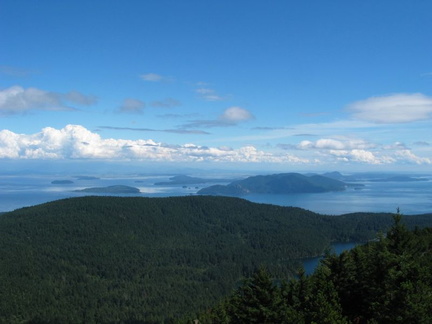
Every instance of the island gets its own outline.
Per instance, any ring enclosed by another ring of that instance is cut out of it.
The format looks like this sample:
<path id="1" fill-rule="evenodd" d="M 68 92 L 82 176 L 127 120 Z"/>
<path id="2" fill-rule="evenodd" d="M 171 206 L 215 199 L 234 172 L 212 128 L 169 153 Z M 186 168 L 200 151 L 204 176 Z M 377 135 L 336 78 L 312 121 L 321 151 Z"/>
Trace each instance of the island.
<path id="1" fill-rule="evenodd" d="M 370 181 L 377 182 L 411 182 L 424 181 L 428 181 L 428 179 L 426 178 L 419 178 L 408 176 L 403 175 L 399 175 L 397 176 L 393 176 L 385 178 L 375 179 L 370 180 Z"/>
<path id="2" fill-rule="evenodd" d="M 230 182 L 233 180 L 231 179 L 213 179 L 215 178 L 210 179 L 195 177 L 193 177 L 185 175 L 178 175 L 170 178 L 169 177 L 170 182 L 158 182 L 154 184 L 157 185 L 169 185 L 167 186 L 176 185 L 181 185 L 209 183 L 216 183 L 214 182 L 225 183 Z"/>
<path id="3" fill-rule="evenodd" d="M 77 190 L 75 190 L 75 192 L 79 192 L 98 193 L 103 193 L 124 194 L 129 194 L 140 193 L 140 191 L 138 188 L 122 185 L 112 185 L 114 186 L 100 187 L 95 187 Z"/>
<path id="4" fill-rule="evenodd" d="M 201 189 L 196 193 L 203 195 L 216 195 L 241 196 L 252 193 L 267 194 L 284 194 L 307 193 L 319 193 L 333 191 L 342 191 L 346 189 L 347 184 L 341 181 L 320 175 L 314 175 L 308 176 L 297 173 L 283 173 L 280 174 L 252 176 L 245 179 L 232 182 L 227 185 L 216 185 Z"/>
<path id="5" fill-rule="evenodd" d="M 50 183 L 52 184 L 73 184 L 74 182 L 70 180 L 55 180 Z"/>
<path id="6" fill-rule="evenodd" d="M 91 176 L 76 176 L 74 177 L 78 180 L 97 180 L 101 179 L 99 177 Z"/>

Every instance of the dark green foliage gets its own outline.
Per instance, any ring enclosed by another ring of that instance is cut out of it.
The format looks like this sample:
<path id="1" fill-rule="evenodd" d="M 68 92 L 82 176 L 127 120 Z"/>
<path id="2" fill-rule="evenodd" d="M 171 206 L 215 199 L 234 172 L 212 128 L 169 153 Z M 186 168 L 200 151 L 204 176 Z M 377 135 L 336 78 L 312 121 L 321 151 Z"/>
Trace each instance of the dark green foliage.
<path id="1" fill-rule="evenodd" d="M 209 312 L 200 317 L 203 323 L 332 323 L 432 323 L 432 243 L 432 228 L 420 230 L 408 231 L 401 221 L 401 217 L 398 213 L 394 218 L 394 225 L 388 232 L 386 237 L 380 236 L 379 240 L 353 249 L 340 255 L 327 255 L 313 275 L 307 277 L 302 270 L 297 279 L 277 286 L 272 282 L 268 273 L 260 270 L 229 298 Z"/>
<path id="2" fill-rule="evenodd" d="M 291 278 L 299 258 L 320 255 L 331 241 L 366 239 L 372 239 L 376 232 L 385 230 L 392 222 L 391 214 L 368 214 L 336 217 L 324 216 L 300 209 L 253 203 L 235 198 L 193 196 L 189 197 L 153 198 L 87 197 L 63 200 L 0 214 L 0 323 L 166 323 L 209 307 L 222 297 L 228 295 L 244 276 L 250 276 L 261 263 L 277 277 Z M 308 320 L 299 315 L 302 306 L 311 304 L 317 314 L 327 312 L 329 320 L 334 318 L 329 305 L 336 307 L 332 285 L 324 287 L 324 294 L 318 302 L 311 303 L 310 295 L 315 287 L 320 287 L 329 274 L 323 273 L 323 280 L 301 286 L 291 282 L 276 288 L 269 296 L 284 294 L 297 301 L 296 307 L 285 305 L 277 316 L 290 319 Z M 407 270 L 415 278 L 422 275 L 426 269 L 411 268 L 409 257 L 406 266 L 391 272 L 395 280 Z M 260 299 L 258 287 L 266 287 L 266 278 L 261 275 L 250 294 L 246 289 L 241 295 Z M 431 219 L 425 216 L 410 216 L 409 220 L 422 227 L 426 224 L 431 225 Z M 407 291 L 414 290 L 424 292 L 428 297 L 428 285 L 410 286 L 410 282 L 401 282 Z M 228 321 L 232 314 L 224 306 L 210 313 Z M 422 310 L 418 295 L 413 294 L 403 301 Z M 262 311 L 269 319 L 275 316 L 274 309 L 280 305 L 278 301 Z M 281 288 L 291 286 L 304 294 L 299 296 Z M 391 258 L 381 265 L 386 269 L 395 262 Z M 343 282 L 352 277 L 342 264 L 340 269 L 347 273 Z M 333 286 L 337 289 L 341 284 L 333 279 Z"/>

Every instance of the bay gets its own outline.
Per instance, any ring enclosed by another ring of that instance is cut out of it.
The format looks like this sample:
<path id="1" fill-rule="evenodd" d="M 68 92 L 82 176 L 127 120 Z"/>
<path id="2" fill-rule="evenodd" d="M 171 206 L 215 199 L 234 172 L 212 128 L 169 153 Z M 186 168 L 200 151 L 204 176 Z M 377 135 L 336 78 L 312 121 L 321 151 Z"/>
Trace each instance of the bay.
<path id="1" fill-rule="evenodd" d="M 323 258 L 322 256 L 318 256 L 320 257 L 309 258 L 301 260 L 305 271 L 306 275 L 311 275 L 319 264 L 319 263 Z M 331 244 L 331 252 L 333 252 L 337 254 L 338 255 L 345 251 L 349 250 L 353 248 L 358 245 L 360 244 L 358 243 L 352 242 L 349 242 L 345 243 L 335 243 Z"/>

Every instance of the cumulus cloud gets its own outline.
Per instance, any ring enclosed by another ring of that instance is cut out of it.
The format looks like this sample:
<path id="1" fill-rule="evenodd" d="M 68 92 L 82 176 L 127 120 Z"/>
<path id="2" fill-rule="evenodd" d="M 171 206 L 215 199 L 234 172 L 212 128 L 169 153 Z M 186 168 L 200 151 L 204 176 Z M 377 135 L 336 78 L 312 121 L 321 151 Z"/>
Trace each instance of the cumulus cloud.
<path id="1" fill-rule="evenodd" d="M 406 149 L 407 150 L 400 150 L 396 152 L 396 155 L 405 161 L 410 162 L 412 162 L 418 164 L 432 164 L 432 159 L 429 158 L 419 157 L 414 154 L 410 150 Z"/>
<path id="2" fill-rule="evenodd" d="M 52 92 L 50 92 L 35 88 L 29 88 L 25 89 L 19 86 L 14 86 L 6 89 L 0 90 L 0 114 L 16 114 L 23 113 L 34 110 L 65 111 L 70 110 L 75 110 L 75 108 L 68 105 L 67 102 L 83 105 L 90 105 L 96 103 L 96 98 L 92 96 L 88 96 L 75 91 L 64 94 Z"/>
<path id="3" fill-rule="evenodd" d="M 0 158 L 19 159 L 104 159 L 160 161 L 189 162 L 211 161 L 216 162 L 247 162 L 308 163 L 308 159 L 303 159 L 287 154 L 275 155 L 261 151 L 252 146 L 247 146 L 236 149 L 224 147 L 211 147 L 196 145 L 192 143 L 188 143 L 181 145 L 173 145 L 156 142 L 150 139 L 130 140 L 121 139 L 103 138 L 98 134 L 94 133 L 79 125 L 68 125 L 61 129 L 56 129 L 49 127 L 43 129 L 39 133 L 28 135 L 14 133 L 8 130 L 0 130 Z"/>
<path id="4" fill-rule="evenodd" d="M 131 98 L 126 98 L 118 109 L 119 112 L 124 113 L 130 113 L 139 114 L 143 113 L 143 109 L 145 108 L 145 103 L 142 101 L 137 99 Z"/>
<path id="5" fill-rule="evenodd" d="M 254 119 L 254 116 L 247 110 L 243 108 L 239 107 L 231 107 L 227 109 L 226 109 L 220 117 L 219 119 L 226 122 L 231 123 L 236 123 L 246 121 L 253 119 Z"/>
<path id="6" fill-rule="evenodd" d="M 390 145 L 378 145 L 359 139 L 331 139 L 325 138 L 314 141 L 302 141 L 297 145 L 279 144 L 278 147 L 287 150 L 294 149 L 306 151 L 316 151 L 319 155 L 323 157 L 328 161 L 333 160 L 337 162 L 354 162 L 370 164 L 410 163 L 421 164 L 432 164 L 432 160 L 429 158 L 420 157 L 416 155 L 401 142 L 396 142 Z"/>
<path id="7" fill-rule="evenodd" d="M 166 82 L 171 81 L 174 79 L 171 77 L 163 76 L 159 74 L 153 73 L 146 73 L 148 74 L 144 74 L 140 75 L 140 78 L 145 81 L 152 82 Z"/>
<path id="8" fill-rule="evenodd" d="M 419 93 L 411 94 L 405 94 L 395 94 L 386 96 L 374 97 L 352 103 L 347 107 L 348 111 L 352 112 L 354 117 L 361 120 L 377 123 L 405 123 L 428 119 L 432 117 L 432 98 Z"/>
<path id="9" fill-rule="evenodd" d="M 217 119 L 213 120 L 195 120 L 181 126 L 183 128 L 214 127 L 221 127 L 234 126 L 242 122 L 246 122 L 255 118 L 252 113 L 247 110 L 243 108 L 234 106 L 226 109 Z"/>

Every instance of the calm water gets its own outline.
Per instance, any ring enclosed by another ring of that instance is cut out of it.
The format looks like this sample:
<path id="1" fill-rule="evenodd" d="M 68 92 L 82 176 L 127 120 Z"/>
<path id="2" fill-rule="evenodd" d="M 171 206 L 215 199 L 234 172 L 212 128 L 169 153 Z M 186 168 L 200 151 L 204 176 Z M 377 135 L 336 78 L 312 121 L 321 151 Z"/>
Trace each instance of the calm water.
<path id="1" fill-rule="evenodd" d="M 312 274 L 318 265 L 320 261 L 324 258 L 322 257 L 317 257 L 313 258 L 303 259 L 302 261 L 305 272 L 308 275 Z M 335 253 L 338 255 L 342 253 L 344 251 L 349 250 L 355 247 L 358 243 L 349 242 L 347 243 L 335 243 L 331 246 L 333 251 L 331 251 Z"/>
<path id="2" fill-rule="evenodd" d="M 398 206 L 403 214 L 432 213 L 432 176 L 428 181 L 414 182 L 356 182 L 364 185 L 361 190 L 350 189 L 342 192 L 332 192 L 316 194 L 272 195 L 255 194 L 243 197 L 251 201 L 261 203 L 268 203 L 285 206 L 292 206 L 304 208 L 316 212 L 332 215 L 336 215 L 353 212 L 395 212 Z M 79 180 L 74 177 L 63 176 L 39 175 L 14 176 L 0 175 L 0 211 L 10 211 L 22 207 L 34 205 L 58 199 L 95 194 L 74 192 L 74 190 L 92 187 L 103 187 L 113 185 L 125 185 L 139 188 L 142 193 L 121 196 L 134 196 L 157 197 L 191 195 L 195 194 L 198 190 L 215 183 L 181 186 L 153 185 L 157 182 L 167 182 L 171 176 L 102 176 L 98 179 L 86 180 Z M 74 184 L 52 184 L 52 180 L 72 180 Z"/>
<path id="3" fill-rule="evenodd" d="M 269 203 L 278 205 L 300 207 L 316 212 L 331 215 L 337 215 L 355 212 L 395 212 L 398 206 L 403 214 L 419 214 L 432 212 L 432 178 L 428 181 L 408 182 L 373 182 L 369 181 L 355 182 L 364 185 L 361 190 L 350 189 L 340 192 L 332 192 L 313 194 L 273 195 L 264 195 L 254 194 L 247 197 L 250 201 L 261 203 Z"/>

